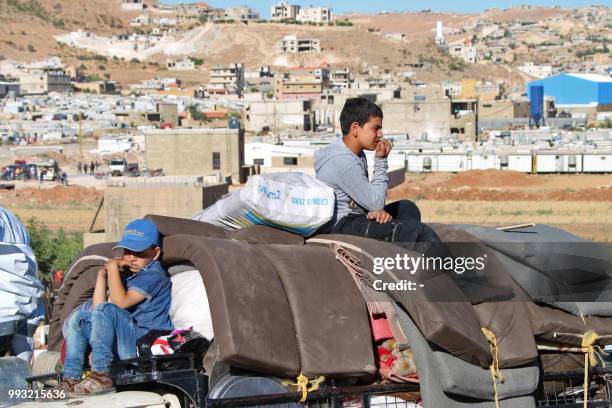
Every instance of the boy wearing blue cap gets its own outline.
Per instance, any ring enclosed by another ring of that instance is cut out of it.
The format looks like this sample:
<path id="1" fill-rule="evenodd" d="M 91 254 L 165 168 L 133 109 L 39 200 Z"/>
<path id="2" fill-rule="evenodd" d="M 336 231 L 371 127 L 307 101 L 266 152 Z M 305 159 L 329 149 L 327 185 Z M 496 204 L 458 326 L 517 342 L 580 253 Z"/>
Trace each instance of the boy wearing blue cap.
<path id="1" fill-rule="evenodd" d="M 123 255 L 119 258 L 109 260 L 98 272 L 91 311 L 80 311 L 70 318 L 66 339 L 66 356 L 64 366 L 64 381 L 54 389 L 77 394 L 93 394 L 113 391 L 113 385 L 109 371 L 116 356 L 122 360 L 136 357 L 136 344 L 138 339 L 152 330 L 171 330 L 172 326 L 168 313 L 170 305 L 171 291 L 171 282 L 158 259 L 161 253 L 159 232 L 155 224 L 147 220 L 139 219 L 129 223 L 125 228 L 122 239 L 114 248 L 123 249 Z M 88 344 L 91 346 L 91 374 L 88 379 L 81 380 L 86 349 Z M 131 274 L 121 273 L 128 268 Z"/>

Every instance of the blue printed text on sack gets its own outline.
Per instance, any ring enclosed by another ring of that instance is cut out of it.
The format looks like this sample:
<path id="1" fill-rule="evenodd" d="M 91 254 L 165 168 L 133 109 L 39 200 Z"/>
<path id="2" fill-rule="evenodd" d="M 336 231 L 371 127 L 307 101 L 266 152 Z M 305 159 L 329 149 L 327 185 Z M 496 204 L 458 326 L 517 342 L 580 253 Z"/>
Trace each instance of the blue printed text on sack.
<path id="1" fill-rule="evenodd" d="M 315 197 L 313 198 L 291 197 L 291 200 L 292 204 L 296 205 L 309 206 L 324 206 L 328 205 L 328 199 L 326 198 Z"/>
<path id="2" fill-rule="evenodd" d="M 258 185 L 258 192 L 264 194 L 267 198 L 275 200 L 279 200 L 281 198 L 281 194 L 280 190 L 273 191 L 269 191 L 267 186 L 264 186 L 260 185 L 259 187 Z"/>

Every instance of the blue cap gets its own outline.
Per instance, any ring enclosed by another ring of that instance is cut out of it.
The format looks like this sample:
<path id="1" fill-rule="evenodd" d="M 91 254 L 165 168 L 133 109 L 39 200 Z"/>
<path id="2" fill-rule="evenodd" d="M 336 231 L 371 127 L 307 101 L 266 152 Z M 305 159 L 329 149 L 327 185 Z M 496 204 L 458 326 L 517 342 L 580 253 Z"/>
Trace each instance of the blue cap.
<path id="1" fill-rule="evenodd" d="M 124 248 L 132 251 L 139 252 L 144 250 L 153 246 L 159 246 L 160 239 L 159 238 L 159 232 L 156 225 L 151 221 L 143 219 L 139 219 L 132 221 L 126 226 L 121 241 L 112 249 L 120 248 Z"/>

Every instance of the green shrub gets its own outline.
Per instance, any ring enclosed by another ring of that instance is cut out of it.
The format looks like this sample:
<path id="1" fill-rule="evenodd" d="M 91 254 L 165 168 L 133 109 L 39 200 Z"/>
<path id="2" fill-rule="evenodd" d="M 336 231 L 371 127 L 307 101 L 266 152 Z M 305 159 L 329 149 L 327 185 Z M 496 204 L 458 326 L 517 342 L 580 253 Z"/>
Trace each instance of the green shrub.
<path id="1" fill-rule="evenodd" d="M 51 232 L 44 223 L 35 218 L 30 218 L 27 222 L 27 227 L 31 241 L 31 246 L 36 256 L 39 271 L 44 275 L 49 275 L 51 272 L 59 269 L 66 270 L 81 250 L 83 245 L 82 234 L 76 233 L 67 233 L 62 229 L 56 232 Z"/>

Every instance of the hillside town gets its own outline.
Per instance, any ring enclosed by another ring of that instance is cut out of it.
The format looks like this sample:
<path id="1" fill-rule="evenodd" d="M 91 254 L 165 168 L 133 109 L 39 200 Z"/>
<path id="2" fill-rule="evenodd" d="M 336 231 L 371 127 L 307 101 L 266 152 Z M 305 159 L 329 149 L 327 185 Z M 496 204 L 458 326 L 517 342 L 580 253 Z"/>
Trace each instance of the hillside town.
<path id="1" fill-rule="evenodd" d="M 80 137 L 106 140 L 113 135 L 142 138 L 148 129 L 169 128 L 174 132 L 197 128 L 227 129 L 233 117 L 246 134 L 245 142 L 270 143 L 277 151 L 286 139 L 299 138 L 314 141 L 338 133 L 338 115 L 347 97 L 365 96 L 384 107 L 385 133 L 406 146 L 406 153 L 424 150 L 419 144 L 431 145 L 431 150 L 467 152 L 496 144 L 522 146 L 523 152 L 537 149 L 540 138 L 552 148 L 589 150 L 606 148 L 609 138 L 606 131 L 583 132 L 610 127 L 609 96 L 611 58 L 609 50 L 611 16 L 607 7 L 593 7 L 570 10 L 538 21 L 523 19 L 496 21 L 492 17 L 467 19 L 461 28 L 445 26 L 441 20 L 429 27 L 430 35 L 414 40 L 406 32 L 388 32 L 369 27 L 370 36 L 379 36 L 389 43 L 425 42 L 436 55 L 409 55 L 394 68 L 378 67 L 378 61 L 363 62 L 360 66 L 325 62 L 325 53 L 333 46 L 313 37 L 297 33 L 284 35 L 278 42 L 264 45 L 279 55 L 308 55 L 310 64 L 281 64 L 252 66 L 238 58 L 230 63 L 208 65 L 202 46 L 207 32 L 218 26 L 235 24 L 336 26 L 351 23 L 349 17 L 335 15 L 330 7 L 306 8 L 284 2 L 271 5 L 269 20 L 263 20 L 258 11 L 248 7 L 218 9 L 203 3 L 171 5 L 121 2 L 124 13 L 140 13 L 129 20 L 130 28 L 107 37 L 81 30 L 55 36 L 57 43 L 87 53 L 70 64 L 55 56 L 32 62 L 0 60 L 1 117 L 2 139 L 15 145 L 66 142 Z M 128 59 L 156 64 L 168 74 L 133 82 L 115 81 L 105 64 Z M 545 85 L 541 123 L 533 123 L 528 88 L 536 84 Z M 507 78 L 464 72 L 467 67 L 476 67 L 486 73 L 490 66 L 503 66 Z M 448 80 L 427 80 L 428 73 L 450 69 Z M 92 75 L 89 59 L 102 71 Z M 191 78 L 180 79 L 186 71 Z M 247 159 L 243 165 L 256 164 Z M 198 76 L 207 78 L 199 83 Z"/>
<path id="2" fill-rule="evenodd" d="M 310 5 L 296 0 L 281 0 L 224 7 L 216 3 L 151 0 L 0 0 L 0 406 L 201 408 L 205 407 L 466 408 L 612 407 L 612 233 L 612 9 L 607 5 L 486 5 L 476 12 L 438 10 L 426 3 L 418 10 L 348 11 L 333 0 Z"/>

